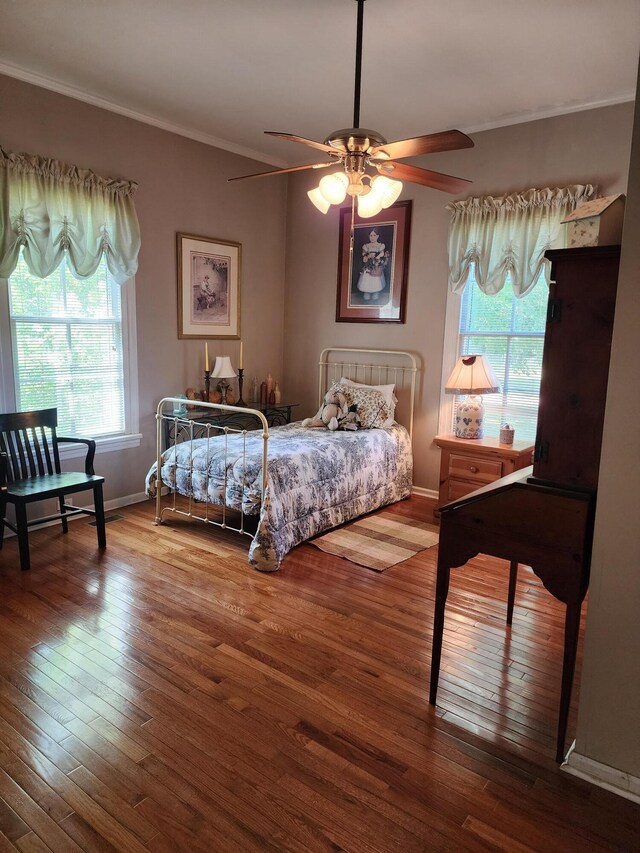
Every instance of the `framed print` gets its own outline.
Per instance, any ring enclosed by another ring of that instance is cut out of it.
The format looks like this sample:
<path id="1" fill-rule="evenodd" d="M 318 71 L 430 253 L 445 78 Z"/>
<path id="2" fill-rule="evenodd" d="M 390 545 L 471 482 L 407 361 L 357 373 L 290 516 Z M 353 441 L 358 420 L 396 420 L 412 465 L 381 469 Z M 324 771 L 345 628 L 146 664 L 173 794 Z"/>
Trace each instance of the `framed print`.
<path id="1" fill-rule="evenodd" d="M 178 337 L 182 339 L 189 338 L 221 338 L 240 339 L 240 281 L 241 243 L 213 239 L 178 233 L 177 241 L 178 295 Z"/>
<path id="2" fill-rule="evenodd" d="M 336 322 L 405 323 L 405 318 L 412 201 L 398 202 L 376 215 L 365 219 L 355 216 L 353 232 L 353 243 L 351 251 L 351 229 L 352 213 L 351 208 L 341 208 L 340 213 L 337 301 Z"/>

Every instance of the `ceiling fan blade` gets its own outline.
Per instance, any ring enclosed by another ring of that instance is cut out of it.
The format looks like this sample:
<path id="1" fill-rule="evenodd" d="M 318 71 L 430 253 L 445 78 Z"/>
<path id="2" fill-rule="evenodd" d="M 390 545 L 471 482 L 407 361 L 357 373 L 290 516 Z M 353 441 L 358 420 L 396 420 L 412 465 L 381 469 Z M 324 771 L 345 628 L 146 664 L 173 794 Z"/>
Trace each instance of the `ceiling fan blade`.
<path id="1" fill-rule="evenodd" d="M 463 191 L 472 181 L 460 178 L 410 165 L 385 161 L 373 162 L 379 173 L 391 178 L 408 181 L 451 193 L 457 193 Z"/>
<path id="2" fill-rule="evenodd" d="M 457 130 L 451 130 L 443 132 L 383 144 L 372 148 L 370 154 L 373 156 L 386 155 L 391 159 L 401 159 L 418 155 L 473 147 L 474 143 L 467 135 Z"/>
<path id="3" fill-rule="evenodd" d="M 306 138 L 288 133 L 265 131 L 265 134 L 304 144 L 311 147 L 325 152 L 326 153 L 337 154 L 336 149 L 324 143 L 320 143 Z"/>
<path id="4" fill-rule="evenodd" d="M 227 179 L 228 182 L 248 179 L 281 174 L 310 169 L 320 169 L 337 165 L 336 161 L 324 163 L 310 164 L 285 168 L 250 174 Z"/>

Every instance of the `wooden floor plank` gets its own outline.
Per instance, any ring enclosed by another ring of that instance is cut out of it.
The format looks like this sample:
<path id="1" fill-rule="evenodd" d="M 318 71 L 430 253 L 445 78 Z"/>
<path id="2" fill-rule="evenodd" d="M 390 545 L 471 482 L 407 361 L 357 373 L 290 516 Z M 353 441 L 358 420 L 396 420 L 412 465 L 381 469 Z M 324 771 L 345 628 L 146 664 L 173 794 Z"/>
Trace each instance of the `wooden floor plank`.
<path id="1" fill-rule="evenodd" d="M 96 551 L 94 529 L 75 521 L 66 537 L 56 526 L 31 533 L 32 570 L 20 573 L 15 539 L 6 539 L 0 561 L 0 849 L 39 853 L 49 850 L 117 851 L 350 851 L 354 853 L 447 850 L 563 851 L 640 850 L 640 807 L 561 773 L 553 760 L 563 641 L 563 610 L 526 566 L 519 571 L 513 627 L 505 626 L 508 563 L 481 555 L 453 574 L 446 616 L 440 692 L 435 710 L 427 702 L 437 549 L 431 548 L 380 574 L 304 545 L 293 550 L 277 575 L 263 575 L 248 567 L 245 539 L 179 519 L 155 528 L 151 504 L 121 509 L 123 519 L 109 525 L 107 551 Z M 410 518 L 432 521 L 433 501 L 413 497 L 393 508 Z M 568 726 L 575 727 L 575 700 Z"/>

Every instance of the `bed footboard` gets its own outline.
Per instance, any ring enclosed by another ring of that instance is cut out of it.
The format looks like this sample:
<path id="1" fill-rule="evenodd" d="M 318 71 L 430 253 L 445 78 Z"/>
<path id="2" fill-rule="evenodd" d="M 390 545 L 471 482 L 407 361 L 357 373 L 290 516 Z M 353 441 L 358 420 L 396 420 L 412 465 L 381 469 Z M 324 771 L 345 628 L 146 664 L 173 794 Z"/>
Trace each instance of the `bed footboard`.
<path id="1" fill-rule="evenodd" d="M 164 514 L 171 512 L 252 537 L 253 533 L 245 528 L 246 515 L 243 500 L 239 511 L 230 509 L 225 502 L 216 506 L 215 515 L 208 501 L 196 501 L 192 494 L 186 495 L 187 505 L 178 506 L 176 488 L 172 489 L 173 498 L 171 503 L 162 506 L 163 492 L 170 486 L 162 481 L 163 452 L 173 450 L 173 465 L 177 466 L 177 454 L 175 445 L 187 441 L 193 442 L 194 438 L 206 438 L 206 462 L 203 472 L 206 482 L 206 493 L 209 493 L 209 438 L 221 437 L 224 442 L 224 474 L 223 495 L 227 495 L 227 462 L 228 440 L 231 435 L 241 436 L 242 452 L 242 464 L 246 472 L 246 437 L 248 432 L 257 432 L 225 425 L 225 415 L 246 415 L 255 417 L 262 426 L 262 470 L 260 503 L 263 504 L 267 480 L 267 469 L 269 430 L 267 421 L 263 413 L 255 409 L 212 403 L 198 402 L 198 408 L 211 409 L 211 422 L 199 423 L 175 413 L 174 409 L 185 404 L 183 398 L 166 397 L 159 401 L 156 414 L 157 430 L 156 505 L 155 524 L 162 524 Z M 228 520 L 230 511 L 239 516 L 238 526 Z M 195 503 L 204 507 L 204 515 L 196 510 Z M 167 436 L 172 436 L 168 447 L 163 447 Z M 220 418 L 220 424 L 215 423 L 216 417 Z M 165 429 L 168 424 L 172 429 Z"/>

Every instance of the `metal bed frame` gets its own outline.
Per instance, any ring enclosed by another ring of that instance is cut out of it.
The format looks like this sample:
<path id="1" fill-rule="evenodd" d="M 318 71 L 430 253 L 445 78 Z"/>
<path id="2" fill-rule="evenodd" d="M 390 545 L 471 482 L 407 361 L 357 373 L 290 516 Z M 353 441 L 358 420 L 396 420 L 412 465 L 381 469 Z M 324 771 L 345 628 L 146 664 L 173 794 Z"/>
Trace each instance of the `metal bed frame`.
<path id="1" fill-rule="evenodd" d="M 164 397 L 158 404 L 156 415 L 157 436 L 156 507 L 154 525 L 163 524 L 164 514 L 169 512 L 252 537 L 254 532 L 246 529 L 244 510 L 229 510 L 228 506 L 197 501 L 191 496 L 182 496 L 188 503 L 186 509 L 178 506 L 177 492 L 172 490 L 173 497 L 170 505 L 162 506 L 163 491 L 170 487 L 163 485 L 161 472 L 164 439 L 169 432 L 165 428 L 166 423 L 174 428 L 172 447 L 183 441 L 193 441 L 195 428 L 199 438 L 225 436 L 224 471 L 224 495 L 227 488 L 227 458 L 228 436 L 234 434 L 242 436 L 242 463 L 246 467 L 246 435 L 257 431 L 210 423 L 198 423 L 174 413 L 175 406 L 184 404 L 184 398 Z M 330 347 L 322 351 L 319 361 L 319 405 L 329 386 L 344 376 L 354 381 L 369 384 L 395 384 L 400 396 L 408 391 L 408 406 L 407 429 L 412 439 L 416 381 L 418 368 L 415 356 L 407 351 Z M 235 416 L 253 416 L 260 422 L 262 430 L 262 477 L 260 499 L 262 504 L 267 483 L 269 429 L 267 420 L 263 413 L 255 409 L 214 403 L 198 402 L 198 408 Z M 364 356 L 385 356 L 396 362 L 391 365 L 361 361 Z M 240 516 L 239 526 L 228 521 L 228 511 Z M 207 492 L 209 480 L 209 445 L 207 440 L 206 474 Z M 204 503 L 204 515 L 194 511 L 194 503 Z M 221 519 L 212 515 L 213 509 L 222 515 Z M 177 468 L 176 456 L 174 452 L 174 464 Z"/>

